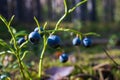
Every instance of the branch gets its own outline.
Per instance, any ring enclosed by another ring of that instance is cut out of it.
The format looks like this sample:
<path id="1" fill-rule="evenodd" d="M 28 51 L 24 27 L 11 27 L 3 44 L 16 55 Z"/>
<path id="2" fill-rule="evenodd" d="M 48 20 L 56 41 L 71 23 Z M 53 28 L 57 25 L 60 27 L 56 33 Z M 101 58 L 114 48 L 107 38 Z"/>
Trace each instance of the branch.
<path id="1" fill-rule="evenodd" d="M 113 62 L 116 66 L 120 66 L 119 65 L 109 54 L 108 52 L 104 47 L 103 49 L 105 53 L 108 57 L 110 59 L 112 60 L 110 61 L 114 61 Z"/>

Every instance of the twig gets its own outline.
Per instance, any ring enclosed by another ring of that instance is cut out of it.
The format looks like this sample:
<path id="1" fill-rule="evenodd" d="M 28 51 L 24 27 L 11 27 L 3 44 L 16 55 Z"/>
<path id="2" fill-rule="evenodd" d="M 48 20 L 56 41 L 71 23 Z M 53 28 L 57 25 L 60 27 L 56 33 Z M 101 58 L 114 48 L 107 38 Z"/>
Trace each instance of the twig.
<path id="1" fill-rule="evenodd" d="M 120 66 L 119 65 L 109 54 L 108 51 L 104 48 L 103 49 L 105 53 L 112 62 L 113 60 L 113 62 L 116 66 Z"/>

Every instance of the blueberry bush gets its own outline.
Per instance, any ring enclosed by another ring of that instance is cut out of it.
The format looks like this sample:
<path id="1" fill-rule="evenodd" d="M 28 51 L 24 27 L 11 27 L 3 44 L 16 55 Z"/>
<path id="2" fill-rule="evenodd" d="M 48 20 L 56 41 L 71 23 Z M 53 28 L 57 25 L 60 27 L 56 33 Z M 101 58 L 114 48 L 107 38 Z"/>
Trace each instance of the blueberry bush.
<path id="1" fill-rule="evenodd" d="M 11 37 L 9 43 L 6 42 L 2 39 L 0 39 L 0 45 L 4 47 L 4 50 L 1 52 L 0 53 L 2 55 L 11 54 L 14 58 L 15 59 L 14 62 L 10 63 L 12 68 L 18 67 L 21 74 L 20 78 L 18 79 L 31 80 L 35 79 L 31 76 L 31 72 L 29 71 L 28 67 L 24 61 L 23 60 L 29 52 L 30 51 L 25 48 L 27 46 L 31 46 L 35 45 L 39 46 L 38 44 L 42 45 L 42 49 L 41 53 L 39 57 L 38 69 L 37 76 L 36 76 L 38 80 L 42 77 L 43 63 L 44 54 L 47 48 L 47 45 L 52 48 L 55 49 L 60 49 L 62 48 L 63 52 L 59 57 L 60 62 L 64 63 L 68 60 L 68 56 L 63 49 L 61 46 L 61 41 L 62 41 L 60 37 L 55 33 L 60 32 L 72 32 L 77 36 L 73 39 L 72 43 L 74 46 L 78 46 L 82 44 L 86 47 L 87 47 L 91 46 L 92 42 L 90 38 L 87 37 L 91 35 L 98 36 L 100 36 L 99 35 L 93 32 L 83 33 L 80 32 L 72 29 L 66 28 L 62 28 L 61 29 L 60 24 L 68 14 L 72 13 L 77 7 L 88 1 L 86 0 L 84 0 L 78 3 L 73 7 L 70 10 L 67 6 L 66 0 L 64 0 L 65 13 L 63 15 L 57 22 L 54 28 L 55 29 L 50 30 L 46 29 L 47 25 L 47 23 L 46 21 L 43 27 L 39 24 L 39 23 L 36 17 L 34 17 L 34 19 L 36 23 L 37 26 L 31 33 L 27 34 L 23 33 L 21 37 L 21 34 L 16 34 L 15 30 L 11 25 L 12 22 L 15 16 L 13 15 L 9 21 L 8 21 L 1 15 L 0 14 L 0 18 L 7 28 L 9 33 L 10 33 Z M 6 73 L 2 72 L 4 73 L 0 74 L 0 80 L 10 80 L 10 75 Z M 27 44 L 31 43 L 30 44 L 30 45 Z M 19 65 L 16 65 L 17 64 Z M 14 75 L 15 77 L 15 74 Z"/>

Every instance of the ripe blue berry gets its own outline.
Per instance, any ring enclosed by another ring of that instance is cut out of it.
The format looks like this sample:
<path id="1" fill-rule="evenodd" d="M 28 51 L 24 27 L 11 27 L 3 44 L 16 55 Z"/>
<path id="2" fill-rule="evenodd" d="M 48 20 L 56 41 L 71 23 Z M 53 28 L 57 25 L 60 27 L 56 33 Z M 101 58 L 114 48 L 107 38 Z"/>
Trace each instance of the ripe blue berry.
<path id="1" fill-rule="evenodd" d="M 74 46 L 77 46 L 81 44 L 81 41 L 79 37 L 74 37 L 76 38 L 73 38 L 72 42 Z"/>
<path id="2" fill-rule="evenodd" d="M 58 48 L 60 45 L 60 41 L 61 41 L 59 36 L 55 35 L 50 35 L 48 38 L 48 45 L 54 48 Z"/>
<path id="3" fill-rule="evenodd" d="M 64 63 L 64 62 L 68 61 L 68 55 L 64 53 L 60 55 L 59 58 L 60 62 Z"/>
<path id="4" fill-rule="evenodd" d="M 19 45 L 20 45 L 25 42 L 25 38 L 23 37 L 21 38 L 19 38 L 17 42 Z"/>
<path id="5" fill-rule="evenodd" d="M 37 44 L 39 41 L 41 37 L 39 33 L 34 31 L 35 32 L 31 32 L 28 37 L 30 42 L 33 44 Z"/>
<path id="6" fill-rule="evenodd" d="M 35 32 L 39 32 L 39 28 L 37 26 L 34 30 Z M 40 32 L 43 31 L 44 31 L 42 27 L 40 27 Z M 44 34 L 44 33 L 39 34 L 41 35 L 42 38 Z"/>
<path id="7" fill-rule="evenodd" d="M 83 44 L 86 48 L 87 47 L 91 46 L 92 42 L 90 38 L 86 37 L 83 39 Z"/>
<path id="8" fill-rule="evenodd" d="M 33 30 L 37 32 L 39 31 L 39 28 L 37 27 Z M 40 31 L 43 31 L 43 29 L 44 28 L 40 27 Z"/>

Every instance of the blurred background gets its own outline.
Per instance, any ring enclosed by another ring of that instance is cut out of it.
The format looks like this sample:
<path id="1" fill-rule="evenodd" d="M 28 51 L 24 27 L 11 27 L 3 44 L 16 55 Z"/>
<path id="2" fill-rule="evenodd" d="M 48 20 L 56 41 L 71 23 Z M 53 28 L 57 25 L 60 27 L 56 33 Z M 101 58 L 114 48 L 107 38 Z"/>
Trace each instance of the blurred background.
<path id="1" fill-rule="evenodd" d="M 79 7 L 75 9 L 75 11 L 68 15 L 60 25 L 60 27 L 69 28 L 74 29 L 83 33 L 92 32 L 93 32 L 97 33 L 101 35 L 100 37 L 94 36 L 90 36 L 92 39 L 93 44 L 90 48 L 86 48 L 82 46 L 76 47 L 72 45 L 72 40 L 75 36 L 75 34 L 66 32 L 61 32 L 55 33 L 60 36 L 63 43 L 63 47 L 62 47 L 65 51 L 66 53 L 70 54 L 70 55 L 74 53 L 74 56 L 70 58 L 70 59 L 66 65 L 73 65 L 73 63 L 78 64 L 76 65 L 81 64 L 78 66 L 82 67 L 80 66 L 86 63 L 84 71 L 85 70 L 91 74 L 93 74 L 89 68 L 86 67 L 93 66 L 97 63 L 97 64 L 106 62 L 107 61 L 113 63 L 105 54 L 105 52 L 102 48 L 107 48 L 110 50 L 110 54 L 120 65 L 120 0 L 88 0 L 87 2 L 83 4 Z M 56 23 L 61 17 L 64 13 L 64 9 L 63 0 L 0 0 L 0 15 L 4 16 L 8 21 L 10 19 L 12 15 L 15 15 L 15 19 L 13 21 L 11 26 L 15 29 L 16 29 L 15 32 L 23 31 L 23 33 L 28 35 L 30 32 L 34 30 L 37 26 L 33 18 L 35 15 L 39 22 L 40 22 L 40 26 L 43 26 L 45 22 L 48 22 L 47 27 L 47 29 L 52 29 L 54 28 Z M 23 49 L 25 50 L 29 50 L 29 53 L 25 59 L 26 61 L 31 62 L 30 64 L 35 66 L 38 65 L 38 59 L 40 55 L 42 48 L 42 41 L 39 46 L 29 44 Z M 60 64 L 60 62 L 56 60 L 61 53 L 62 52 L 58 49 L 51 49 L 48 45 L 46 52 L 47 54 L 44 55 L 50 55 L 47 57 L 45 57 L 45 62 L 44 67 L 48 68 L 52 66 L 62 66 L 65 64 Z M 0 21 L 0 39 L 5 39 L 8 43 L 10 38 L 11 38 L 9 33 L 7 29 L 1 20 Z M 65 0 L 67 1 L 68 9 L 72 8 L 74 5 L 83 0 Z M 119 70 L 113 70 L 109 69 L 110 72 L 113 71 L 114 75 L 117 78 L 115 79 L 110 78 L 110 80 L 120 80 L 120 67 Z M 81 72 L 81 68 L 78 67 L 76 71 L 74 71 L 74 74 L 77 74 Z M 0 47 L 0 51 L 4 50 L 4 49 L 1 45 Z M 0 61 L 4 60 L 4 55 L 3 58 L 0 58 Z M 54 60 L 53 56 L 57 57 Z M 35 57 L 33 59 L 33 56 L 37 56 Z M 84 54 L 79 54 L 79 53 L 83 53 Z M 36 67 L 36 71 L 38 71 Z M 12 71 L 11 68 L 10 71 Z M 53 55 L 50 54 L 52 53 Z"/>
<path id="2" fill-rule="evenodd" d="M 100 38 L 101 41 L 96 41 L 99 42 L 104 43 L 108 42 L 108 39 L 114 38 L 118 40 L 120 34 L 119 30 L 120 30 L 119 24 L 120 26 L 120 16 L 119 18 L 120 12 L 120 1 L 118 0 L 87 0 L 89 1 L 79 7 L 72 13 L 68 15 L 60 26 L 62 27 L 73 28 L 82 32 L 95 32 L 101 34 L 102 38 L 106 38 L 107 39 L 102 39 Z M 26 30 L 29 32 L 35 28 L 36 26 L 35 22 L 33 18 L 35 15 L 41 24 L 42 27 L 47 20 L 48 24 L 48 27 L 46 28 L 54 28 L 55 25 L 58 20 L 64 13 L 64 9 L 63 0 L 0 0 L 0 14 L 6 18 L 7 19 L 11 19 L 9 18 L 13 15 L 15 15 L 15 17 L 14 21 L 12 25 L 13 27 L 17 28 L 18 32 L 20 30 Z M 83 0 L 67 0 L 68 9 L 72 8 L 74 5 Z M 6 37 L 5 36 L 9 34 L 3 32 L 6 32 L 6 30 L 3 26 L 2 22 L 0 22 L 1 27 L 0 32 L 3 34 L 0 34 L 0 37 L 6 39 Z"/>
<path id="3" fill-rule="evenodd" d="M 64 13 L 64 9 L 63 0 L 0 0 L 0 14 L 1 14 L 5 17 L 9 19 L 12 15 L 16 15 L 16 21 L 25 22 L 33 22 L 33 16 L 36 16 L 39 20 L 40 21 L 47 21 L 45 20 L 55 21 L 59 19 L 63 14 Z M 70 22 L 76 20 L 87 21 L 98 22 L 96 21 L 103 22 L 119 22 L 120 20 L 119 16 L 120 14 L 120 9 L 119 11 L 120 5 L 120 1 L 118 0 L 88 0 L 88 2 L 77 8 L 74 12 L 75 13 L 70 14 L 65 20 L 65 21 Z M 74 6 L 74 5 L 83 0 L 67 0 L 68 8 L 70 8 Z"/>
<path id="4" fill-rule="evenodd" d="M 100 37 L 93 42 L 97 43 L 102 44 L 107 44 L 114 45 L 114 46 L 120 42 L 119 40 L 120 32 L 119 33 L 120 27 L 119 28 L 120 22 L 120 16 L 119 18 L 120 12 L 120 1 L 118 0 L 89 0 L 84 4 L 83 4 L 79 7 L 72 13 L 67 16 L 64 20 L 60 26 L 61 27 L 72 28 L 76 30 L 80 31 L 84 33 L 89 32 L 95 32 L 101 35 L 101 37 Z M 49 29 L 54 28 L 55 24 L 64 13 L 64 7 L 63 0 L 0 0 L 0 14 L 9 20 L 12 15 L 15 15 L 15 18 L 12 25 L 15 28 L 19 31 L 21 30 L 25 30 L 28 32 L 32 31 L 36 26 L 35 22 L 33 18 L 35 16 L 36 16 L 42 26 L 47 20 L 48 24 L 47 28 Z M 0 37 L 4 39 L 10 34 L 8 33 L 6 33 L 6 28 L 5 28 L 3 23 L 0 21 L 0 32 L 3 34 L 0 34 Z M 68 9 L 72 8 L 73 6 L 83 0 L 67 0 Z M 61 36 L 66 39 L 70 36 L 67 34 L 65 35 Z"/>

